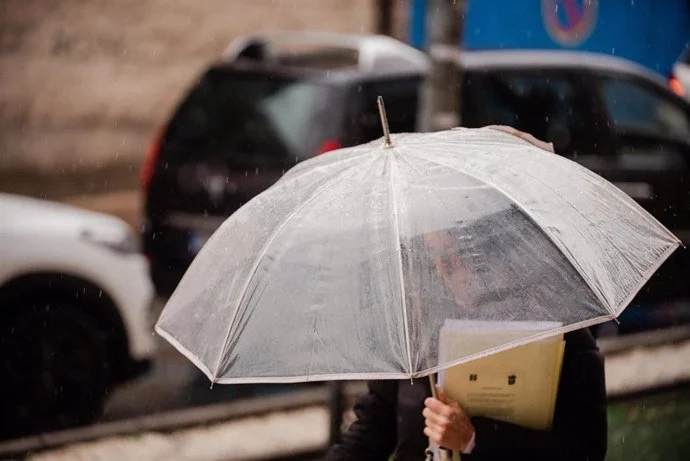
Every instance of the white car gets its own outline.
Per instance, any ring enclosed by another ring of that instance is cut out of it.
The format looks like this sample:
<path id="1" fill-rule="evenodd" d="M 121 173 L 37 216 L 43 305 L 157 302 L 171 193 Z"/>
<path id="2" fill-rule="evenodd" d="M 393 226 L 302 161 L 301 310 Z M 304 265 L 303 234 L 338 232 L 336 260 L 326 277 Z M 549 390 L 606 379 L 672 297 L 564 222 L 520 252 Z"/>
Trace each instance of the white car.
<path id="1" fill-rule="evenodd" d="M 147 261 L 137 250 L 136 238 L 127 224 L 114 217 L 47 201 L 0 193 L 0 409 L 0 439 L 87 423 L 99 415 L 105 395 L 112 386 L 146 370 L 155 348 L 150 310 L 153 298 L 153 289 L 149 278 Z"/>

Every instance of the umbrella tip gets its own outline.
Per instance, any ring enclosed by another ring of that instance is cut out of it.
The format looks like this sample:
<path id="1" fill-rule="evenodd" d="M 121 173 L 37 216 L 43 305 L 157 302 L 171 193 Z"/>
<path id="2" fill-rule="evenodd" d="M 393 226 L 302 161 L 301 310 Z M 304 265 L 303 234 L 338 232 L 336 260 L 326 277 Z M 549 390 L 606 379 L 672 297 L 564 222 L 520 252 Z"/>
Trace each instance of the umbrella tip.
<path id="1" fill-rule="evenodd" d="M 385 108 L 383 97 L 379 95 L 377 101 L 384 137 L 385 142 L 384 147 L 391 147 L 392 145 L 390 137 L 389 127 L 387 118 Z"/>

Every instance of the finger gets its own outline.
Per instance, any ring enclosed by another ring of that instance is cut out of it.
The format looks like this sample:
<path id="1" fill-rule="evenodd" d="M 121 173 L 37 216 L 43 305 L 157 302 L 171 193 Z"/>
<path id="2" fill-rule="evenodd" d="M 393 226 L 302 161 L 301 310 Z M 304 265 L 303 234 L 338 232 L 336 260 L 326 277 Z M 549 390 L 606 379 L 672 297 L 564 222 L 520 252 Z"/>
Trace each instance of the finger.
<path id="1" fill-rule="evenodd" d="M 425 408 L 422 413 L 425 419 L 430 421 L 434 424 L 440 426 L 447 426 L 452 420 L 451 418 L 441 415 L 435 412 L 428 408 Z"/>
<path id="2" fill-rule="evenodd" d="M 424 430 L 424 434 L 433 441 L 437 443 L 437 444 L 441 444 L 441 438 L 439 434 L 435 432 L 431 429 L 425 426 Z"/>
<path id="3" fill-rule="evenodd" d="M 456 412 L 453 408 L 449 406 L 434 398 L 427 398 L 424 403 L 426 407 L 435 413 L 439 415 L 447 418 L 451 418 Z"/>
<path id="4" fill-rule="evenodd" d="M 444 437 L 443 436 L 447 431 L 447 427 L 440 426 L 436 424 L 429 420 L 425 420 L 425 427 L 429 429 L 440 437 Z"/>
<path id="5" fill-rule="evenodd" d="M 445 404 L 456 410 L 461 415 L 465 415 L 465 413 L 461 406 L 455 401 L 451 398 L 447 396 L 440 386 L 437 385 L 437 396 L 440 401 Z"/>

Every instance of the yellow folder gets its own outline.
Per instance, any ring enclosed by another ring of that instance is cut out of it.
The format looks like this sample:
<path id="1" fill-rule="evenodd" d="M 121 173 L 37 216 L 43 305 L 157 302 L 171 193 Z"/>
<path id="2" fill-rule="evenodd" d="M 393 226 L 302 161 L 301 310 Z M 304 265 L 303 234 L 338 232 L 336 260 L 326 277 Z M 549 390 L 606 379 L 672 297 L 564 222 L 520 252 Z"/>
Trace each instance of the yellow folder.
<path id="1" fill-rule="evenodd" d="M 542 430 L 550 430 L 555 407 L 565 342 L 562 333 L 537 342 L 533 342 L 457 365 L 439 373 L 439 383 L 449 397 L 457 401 L 469 416 L 482 416 L 513 423 L 525 427 Z M 477 351 L 498 347 L 547 331 L 559 329 L 562 324 L 554 322 L 490 322 L 450 320 L 445 323 L 440 336 L 440 358 L 442 363 L 458 357 L 466 357 Z"/>

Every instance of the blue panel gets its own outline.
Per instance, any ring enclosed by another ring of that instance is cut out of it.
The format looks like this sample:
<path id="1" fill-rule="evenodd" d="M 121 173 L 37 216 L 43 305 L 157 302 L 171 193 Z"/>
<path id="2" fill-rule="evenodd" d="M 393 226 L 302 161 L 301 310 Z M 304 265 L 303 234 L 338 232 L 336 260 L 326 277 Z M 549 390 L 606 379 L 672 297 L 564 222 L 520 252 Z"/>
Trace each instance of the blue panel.
<path id="1" fill-rule="evenodd" d="M 593 51 L 625 57 L 666 75 L 682 50 L 690 43 L 690 1 L 686 0 L 489 0 L 470 0 L 465 24 L 464 45 L 467 49 L 492 49 L 511 48 L 534 49 L 571 49 Z"/>
<path id="2" fill-rule="evenodd" d="M 409 40 L 410 44 L 415 47 L 421 49 L 425 48 L 426 26 L 426 0 L 410 0 Z"/>

